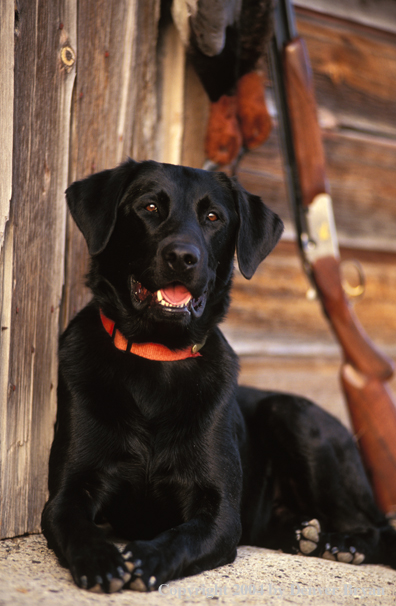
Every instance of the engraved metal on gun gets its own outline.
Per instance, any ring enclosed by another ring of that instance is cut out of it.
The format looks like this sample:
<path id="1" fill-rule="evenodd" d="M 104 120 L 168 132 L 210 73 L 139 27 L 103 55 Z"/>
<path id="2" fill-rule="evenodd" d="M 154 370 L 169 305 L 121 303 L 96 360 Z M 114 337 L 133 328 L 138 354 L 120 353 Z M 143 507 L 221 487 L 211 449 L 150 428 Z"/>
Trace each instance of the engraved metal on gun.
<path id="1" fill-rule="evenodd" d="M 307 233 L 301 233 L 301 240 L 304 252 L 309 263 L 312 264 L 320 258 L 331 256 L 339 260 L 339 249 L 331 198 L 329 194 L 325 193 L 317 194 L 307 210 L 306 217 Z"/>
<path id="2" fill-rule="evenodd" d="M 331 256 L 339 260 L 340 258 L 338 241 L 331 198 L 329 194 L 325 193 L 317 194 L 307 209 L 305 217 L 306 221 L 307 231 L 301 234 L 301 242 L 306 259 L 310 266 L 319 259 L 324 257 Z M 351 265 L 356 269 L 358 280 L 358 284 L 353 286 L 342 276 L 342 286 L 345 293 L 350 300 L 355 300 L 359 299 L 364 295 L 365 289 L 365 278 L 363 269 L 358 261 L 354 260 L 340 262 L 340 270 L 342 275 L 344 266 Z M 315 288 L 310 288 L 307 293 L 307 299 L 316 299 L 317 293 Z"/>

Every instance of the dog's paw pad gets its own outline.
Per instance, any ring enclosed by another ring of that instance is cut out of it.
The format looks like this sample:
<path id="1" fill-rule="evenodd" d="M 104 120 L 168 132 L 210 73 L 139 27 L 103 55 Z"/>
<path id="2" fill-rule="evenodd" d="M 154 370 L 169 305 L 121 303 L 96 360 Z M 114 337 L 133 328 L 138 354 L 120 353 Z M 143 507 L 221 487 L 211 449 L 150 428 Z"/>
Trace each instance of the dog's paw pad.
<path id="1" fill-rule="evenodd" d="M 101 585 L 97 584 L 96 585 L 88 589 L 88 591 L 92 593 L 96 593 L 98 594 L 103 593 L 103 589 L 102 589 Z"/>
<path id="2" fill-rule="evenodd" d="M 328 560 L 332 561 L 336 561 L 336 559 L 335 555 L 332 554 L 329 550 L 325 550 L 323 554 L 322 553 L 322 558 Z"/>
<path id="3" fill-rule="evenodd" d="M 319 522 L 317 519 L 313 519 L 309 521 L 302 524 L 303 527 L 312 527 L 316 529 L 317 533 L 320 533 L 321 531 L 321 527 Z"/>
<path id="4" fill-rule="evenodd" d="M 357 565 L 362 564 L 365 559 L 365 555 L 361 553 L 356 552 L 353 557 L 352 564 Z"/>
<path id="5" fill-rule="evenodd" d="M 337 555 L 337 561 L 345 563 L 350 563 L 353 561 L 353 557 L 355 557 L 349 552 L 339 552 Z"/>
<path id="6" fill-rule="evenodd" d="M 301 532 L 302 536 L 306 539 L 313 542 L 317 543 L 319 540 L 319 535 L 320 529 L 318 530 L 316 526 L 311 525 L 307 525 Z"/>
<path id="7" fill-rule="evenodd" d="M 317 545 L 319 541 L 320 527 L 318 520 L 314 519 L 307 522 L 302 523 L 302 529 L 296 531 L 296 538 L 299 544 L 299 549 L 302 554 L 308 555 L 314 552 L 318 545 Z"/>
<path id="8" fill-rule="evenodd" d="M 135 568 L 135 564 L 134 566 L 133 562 L 126 561 L 125 564 L 126 567 L 131 574 Z"/>
<path id="9" fill-rule="evenodd" d="M 317 547 L 317 544 L 314 542 L 309 540 L 305 540 L 301 539 L 299 542 L 299 546 L 300 550 L 304 555 L 308 555 L 314 551 Z"/>
<path id="10" fill-rule="evenodd" d="M 147 588 L 145 584 L 141 578 L 137 577 L 129 584 L 129 588 L 135 591 L 142 592 L 147 592 Z"/>
<path id="11" fill-rule="evenodd" d="M 116 578 L 114 578 L 110 580 L 109 585 L 109 593 L 114 593 L 120 591 L 121 589 L 124 585 L 124 580 L 123 580 Z"/>

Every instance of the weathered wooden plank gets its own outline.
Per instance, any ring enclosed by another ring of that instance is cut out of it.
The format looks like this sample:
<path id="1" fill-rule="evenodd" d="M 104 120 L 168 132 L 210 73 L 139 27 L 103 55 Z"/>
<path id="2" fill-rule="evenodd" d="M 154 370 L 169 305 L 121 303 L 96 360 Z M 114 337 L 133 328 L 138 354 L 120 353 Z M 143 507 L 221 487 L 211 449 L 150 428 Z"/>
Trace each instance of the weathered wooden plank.
<path id="1" fill-rule="evenodd" d="M 187 60 L 186 64 L 185 87 L 185 99 L 184 122 L 183 137 L 182 160 L 182 164 L 197 168 L 202 168 L 205 161 L 205 143 L 206 127 L 209 115 L 209 100 L 205 92 L 191 63 Z"/>
<path id="2" fill-rule="evenodd" d="M 96 2 L 94 12 L 90 1 L 83 1 L 79 3 L 77 28 L 78 48 L 78 76 L 73 100 L 69 182 L 73 181 L 103 169 L 111 167 L 121 160 L 126 153 L 124 138 L 125 124 L 131 125 L 127 109 L 131 110 L 130 101 L 130 72 L 121 73 L 129 65 L 130 70 L 135 60 L 136 20 L 136 2 Z M 84 277 L 88 270 L 88 256 L 85 240 L 68 214 L 64 297 L 62 305 L 62 319 L 61 328 L 65 327 L 78 310 L 82 308 L 90 298 L 90 293 L 84 285 Z M 126 34 L 131 35 L 129 51 L 132 56 L 124 57 Z"/>
<path id="3" fill-rule="evenodd" d="M 12 292 L 13 272 L 13 227 L 9 221 L 5 230 L 5 238 L 4 245 L 0 251 L 0 284 L 1 288 L 0 297 L 0 514 L 3 509 L 5 500 L 12 496 L 5 493 L 5 478 L 8 466 L 8 442 L 6 437 L 8 432 L 8 408 L 7 404 L 11 386 L 9 380 L 9 360 L 11 341 Z M 0 516 L 0 537 L 6 536 L 8 529 L 2 529 L 2 522 Z"/>
<path id="4" fill-rule="evenodd" d="M 299 6 L 300 7 L 320 12 L 347 20 L 360 23 L 370 27 L 392 32 L 396 33 L 396 6 L 393 0 L 347 0 L 333 0 L 330 2 L 327 0 L 294 0 L 293 3 L 298 11 Z"/>
<path id="5" fill-rule="evenodd" d="M 0 7 L 0 21 L 1 25 L 0 48 L 0 142 L 0 245 L 0 511 L 2 501 L 1 480 L 5 472 L 7 445 L 3 435 L 6 430 L 7 414 L 6 404 L 9 386 L 8 376 L 9 364 L 10 337 L 12 294 L 12 273 L 13 231 L 9 224 L 6 229 L 9 213 L 9 208 L 12 190 L 12 158 L 13 134 L 14 69 L 14 8 L 12 2 L 1 2 Z"/>
<path id="6" fill-rule="evenodd" d="M 160 68 L 162 87 L 160 117 L 158 125 L 157 146 L 157 156 L 159 161 L 174 164 L 181 164 L 184 117 L 184 88 L 185 66 L 185 49 L 179 34 L 171 19 L 164 19 L 161 29 L 161 45 L 159 54 Z"/>
<path id="7" fill-rule="evenodd" d="M 368 29 L 353 23 L 336 20 L 305 11 L 299 11 L 297 22 L 298 34 L 303 36 L 307 44 L 313 71 L 317 102 L 322 111 L 322 121 L 341 127 L 353 128 L 394 137 L 396 133 L 396 36 Z"/>
<path id="8" fill-rule="evenodd" d="M 138 2 L 136 52 L 136 59 L 132 69 L 132 83 L 137 92 L 135 104 L 129 108 L 134 121 L 131 143 L 126 150 L 135 160 L 157 159 L 159 151 L 157 140 L 158 108 L 157 103 L 157 88 L 158 84 L 157 63 L 157 56 L 158 24 L 160 16 L 160 0 L 147 0 L 143 2 Z"/>
<path id="9" fill-rule="evenodd" d="M 281 242 L 260 267 L 251 281 L 246 281 L 238 271 L 235 276 L 230 313 L 224 327 L 226 333 L 240 354 L 305 356 L 316 355 L 335 357 L 339 356 L 339 348 L 322 313 L 318 302 L 307 299 L 306 294 L 310 284 L 303 272 L 297 250 L 292 243 Z M 366 331 L 373 341 L 390 355 L 396 358 L 396 315 L 395 311 L 396 289 L 396 254 L 374 254 L 362 251 L 341 249 L 343 260 L 358 259 L 366 276 L 366 292 L 363 299 L 355 303 L 355 311 Z M 347 277 L 351 281 L 356 279 L 349 271 Z"/>
<path id="10" fill-rule="evenodd" d="M 56 357 L 64 259 L 65 213 L 63 194 L 67 181 L 70 105 L 74 74 L 74 58 L 76 0 L 61 0 L 37 5 L 26 0 L 18 2 L 18 24 L 15 45 L 15 95 L 13 173 L 10 225 L 7 238 L 13 233 L 12 246 L 13 263 L 8 385 L 7 400 L 2 401 L 1 454 L 1 537 L 11 536 L 39 530 L 41 510 L 47 494 L 47 469 L 50 444 L 52 440 L 55 409 Z M 11 282 L 9 272 L 5 281 L 8 290 Z M 12 253 L 6 250 L 6 258 Z"/>
<path id="11" fill-rule="evenodd" d="M 157 118 L 156 105 L 156 52 L 157 26 L 159 15 L 159 0 L 142 3 L 135 0 L 111 1 L 101 0 L 95 3 L 94 12 L 90 0 L 83 0 L 79 3 L 78 20 L 78 77 L 73 106 L 73 125 L 71 139 L 71 160 L 70 181 L 82 178 L 97 171 L 112 167 L 130 155 L 138 160 L 154 157 L 156 148 L 155 127 Z M 66 326 L 71 317 L 90 300 L 90 294 L 83 284 L 88 267 L 88 258 L 86 244 L 76 226 L 69 217 L 68 222 L 65 286 L 62 313 L 62 327 Z"/>
<path id="12" fill-rule="evenodd" d="M 14 79 L 14 8 L 12 2 L 0 2 L 0 22 L 1 26 L 0 47 L 0 141 L 1 141 L 0 152 L 0 251 L 3 243 L 5 225 L 8 219 L 9 213 L 9 205 L 11 197 L 12 173 L 12 151 L 13 117 Z"/>
<path id="13" fill-rule="evenodd" d="M 323 136 L 327 166 L 327 171 L 333 202 L 336 224 L 341 245 L 359 248 L 396 251 L 395 231 L 396 225 L 395 201 L 396 197 L 396 183 L 394 177 L 394 168 L 396 164 L 396 141 L 349 131 L 336 132 L 324 131 Z M 264 145 L 245 156 L 240 165 L 238 175 L 243 185 L 250 191 L 257 194 L 285 220 L 288 238 L 294 234 L 284 181 L 282 160 L 276 130 L 274 130 L 269 139 Z"/>

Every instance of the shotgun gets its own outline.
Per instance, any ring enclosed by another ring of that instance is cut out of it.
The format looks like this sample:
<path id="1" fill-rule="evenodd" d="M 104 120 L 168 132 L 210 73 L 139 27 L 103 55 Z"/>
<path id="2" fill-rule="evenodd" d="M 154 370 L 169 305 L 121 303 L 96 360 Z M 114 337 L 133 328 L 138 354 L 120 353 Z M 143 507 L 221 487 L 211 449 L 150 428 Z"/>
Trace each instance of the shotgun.
<path id="1" fill-rule="evenodd" d="M 330 194 L 326 176 L 325 158 L 314 93 L 312 73 L 305 42 L 297 35 L 293 10 L 290 0 L 277 0 L 275 8 L 275 26 L 269 56 L 279 118 L 279 124 L 289 197 L 298 236 L 298 242 L 304 269 L 320 300 L 331 327 L 342 348 L 343 358 L 341 369 L 341 381 L 355 435 L 365 467 L 380 509 L 389 516 L 396 514 L 396 407 L 390 391 L 384 382 L 393 375 L 393 362 L 379 351 L 364 332 L 345 294 L 340 273 L 340 256 Z"/>

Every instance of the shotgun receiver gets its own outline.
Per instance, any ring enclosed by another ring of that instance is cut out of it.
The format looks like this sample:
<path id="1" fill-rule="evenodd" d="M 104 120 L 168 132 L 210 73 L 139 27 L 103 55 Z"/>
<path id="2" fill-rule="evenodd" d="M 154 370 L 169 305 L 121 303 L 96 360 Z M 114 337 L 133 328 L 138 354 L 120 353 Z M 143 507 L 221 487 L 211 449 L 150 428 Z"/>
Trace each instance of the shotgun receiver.
<path id="1" fill-rule="evenodd" d="M 390 392 L 384 382 L 393 375 L 393 362 L 379 351 L 364 332 L 344 292 L 340 272 L 340 259 L 330 194 L 326 178 L 325 158 L 317 112 L 312 75 L 308 54 L 303 40 L 297 36 L 293 10 L 290 0 L 277 0 L 275 8 L 275 30 L 270 49 L 270 63 L 278 110 L 281 138 L 290 200 L 298 235 L 298 241 L 304 268 L 319 297 L 325 314 L 343 350 L 343 361 L 341 369 L 341 381 L 346 397 L 352 423 L 361 454 L 379 506 L 387 514 L 396 514 L 396 408 Z"/>

